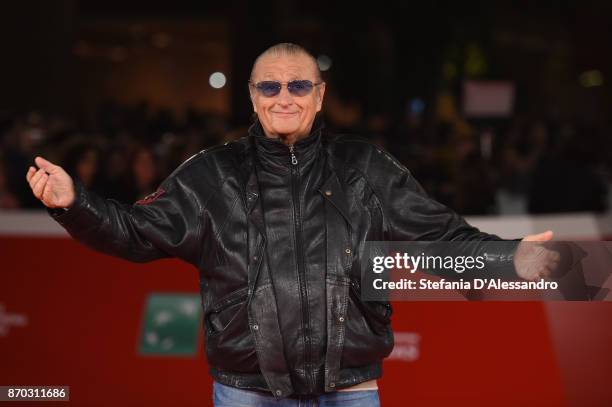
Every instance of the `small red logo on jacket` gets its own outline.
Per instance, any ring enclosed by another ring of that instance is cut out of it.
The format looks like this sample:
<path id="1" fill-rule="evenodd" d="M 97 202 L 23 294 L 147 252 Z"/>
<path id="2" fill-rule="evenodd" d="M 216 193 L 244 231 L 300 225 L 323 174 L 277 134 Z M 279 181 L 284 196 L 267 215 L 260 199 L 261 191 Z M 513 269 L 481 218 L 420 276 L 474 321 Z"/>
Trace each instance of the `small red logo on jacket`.
<path id="1" fill-rule="evenodd" d="M 166 192 L 163 188 L 161 188 L 156 191 L 148 195 L 144 198 L 140 200 L 136 201 L 136 204 L 143 205 L 150 204 Z"/>

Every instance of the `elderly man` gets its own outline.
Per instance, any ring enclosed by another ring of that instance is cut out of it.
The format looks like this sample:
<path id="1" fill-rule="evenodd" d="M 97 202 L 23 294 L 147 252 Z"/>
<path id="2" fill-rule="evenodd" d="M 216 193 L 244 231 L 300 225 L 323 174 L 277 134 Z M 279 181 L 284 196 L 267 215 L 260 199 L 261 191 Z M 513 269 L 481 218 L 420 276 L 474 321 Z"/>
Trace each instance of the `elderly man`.
<path id="1" fill-rule="evenodd" d="M 140 263 L 172 255 L 193 264 L 200 272 L 207 356 L 214 381 L 214 398 L 216 406 L 280 406 L 315 405 L 378 406 L 377 378 L 381 377 L 381 362 L 393 349 L 389 303 L 361 301 L 359 253 L 366 241 L 395 240 L 494 240 L 498 237 L 486 234 L 468 225 L 460 216 L 428 197 L 406 169 L 384 150 L 358 139 L 332 137 L 327 135 L 318 116 L 326 90 L 314 57 L 298 45 L 283 43 L 266 50 L 254 63 L 249 84 L 250 95 L 257 118 L 244 139 L 197 153 L 164 181 L 156 193 L 130 206 L 103 199 L 87 191 L 61 168 L 40 157 L 26 175 L 34 194 L 49 208 L 53 217 L 76 239 L 97 250 Z M 533 240 L 550 240 L 551 232 L 527 237 Z"/>

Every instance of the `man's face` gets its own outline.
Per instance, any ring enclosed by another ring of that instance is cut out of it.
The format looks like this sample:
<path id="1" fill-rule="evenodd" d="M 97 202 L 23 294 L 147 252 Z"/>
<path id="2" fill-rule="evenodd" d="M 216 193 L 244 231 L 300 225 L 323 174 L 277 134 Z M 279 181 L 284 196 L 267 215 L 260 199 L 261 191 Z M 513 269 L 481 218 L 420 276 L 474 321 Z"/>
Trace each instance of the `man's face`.
<path id="1" fill-rule="evenodd" d="M 310 80 L 313 84 L 317 83 L 316 68 L 313 61 L 304 54 L 295 55 L 268 55 L 261 58 L 257 64 L 253 73 L 252 82 L 257 83 L 263 81 L 277 81 L 283 83 L 280 94 L 272 97 L 263 96 L 253 86 L 249 87 L 254 109 L 267 137 L 282 137 L 293 143 L 310 132 L 316 113 L 321 110 L 325 87 L 325 83 L 314 87 L 310 93 L 304 96 L 294 96 L 287 90 L 286 83 L 295 80 Z"/>

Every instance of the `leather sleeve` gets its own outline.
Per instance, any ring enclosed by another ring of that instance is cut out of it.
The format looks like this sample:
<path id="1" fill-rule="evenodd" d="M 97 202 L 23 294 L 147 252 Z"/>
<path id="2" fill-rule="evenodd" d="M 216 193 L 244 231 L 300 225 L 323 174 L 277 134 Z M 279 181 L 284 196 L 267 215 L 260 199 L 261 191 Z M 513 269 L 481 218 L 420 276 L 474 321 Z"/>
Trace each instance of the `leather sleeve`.
<path id="1" fill-rule="evenodd" d="M 500 243 L 503 239 L 496 235 L 485 233 L 470 225 L 457 213 L 429 196 L 406 168 L 393 157 L 382 149 L 377 149 L 372 166 L 378 168 L 368 172 L 369 179 L 381 204 L 384 218 L 392 241 L 452 241 L 457 243 L 449 247 L 447 255 L 470 253 L 475 256 L 484 254 L 489 260 L 489 272 L 507 277 L 516 277 L 513 263 L 514 253 L 519 242 L 513 240 Z"/>
<path id="2" fill-rule="evenodd" d="M 401 241 L 405 240 L 428 241 L 500 240 L 498 236 L 481 232 L 476 228 L 468 224 L 462 217 L 452 210 L 429 196 L 407 169 L 388 153 L 378 148 L 372 161 L 372 171 L 368 171 L 367 176 L 376 194 L 381 202 L 383 213 L 388 225 L 391 240 Z"/>
<path id="3" fill-rule="evenodd" d="M 66 229 L 71 236 L 94 250 L 136 262 L 145 262 L 166 257 L 177 257 L 197 266 L 199 259 L 199 253 L 201 234 L 200 210 L 197 200 L 187 192 L 187 188 L 182 188 L 179 180 L 172 176 L 165 180 L 157 191 L 144 199 L 131 205 L 120 203 L 111 199 L 105 199 L 85 189 L 79 182 L 75 182 L 76 198 L 72 206 L 67 211 L 49 210 L 51 216 Z"/>

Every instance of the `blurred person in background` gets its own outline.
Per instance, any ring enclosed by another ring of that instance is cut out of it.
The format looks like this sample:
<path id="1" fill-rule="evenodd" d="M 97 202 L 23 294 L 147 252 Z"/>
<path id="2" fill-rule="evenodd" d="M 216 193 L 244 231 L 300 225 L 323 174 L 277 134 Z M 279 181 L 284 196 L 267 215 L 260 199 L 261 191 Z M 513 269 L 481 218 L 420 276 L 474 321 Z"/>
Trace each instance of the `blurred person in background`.
<path id="1" fill-rule="evenodd" d="M 128 153 L 123 145 L 118 143 L 110 146 L 104 155 L 101 174 L 101 189 L 107 197 L 124 202 L 129 202 L 134 195 L 133 193 L 126 193 L 124 185 L 129 166 Z"/>
<path id="2" fill-rule="evenodd" d="M 317 113 L 321 110 L 326 87 L 314 57 L 299 45 L 282 43 L 265 50 L 255 61 L 248 87 L 256 119 L 245 138 L 201 152 L 184 163 L 152 194 L 130 206 L 101 198 L 70 177 L 62 168 L 38 156 L 26 176 L 34 195 L 48 207 L 51 214 L 77 240 L 95 249 L 118 257 L 141 262 L 168 257 L 179 257 L 199 269 L 204 320 L 205 344 L 213 385 L 215 407 L 243 405 L 258 406 L 340 405 L 348 407 L 374 407 L 379 405 L 377 380 L 382 374 L 382 361 L 393 349 L 393 334 L 390 323 L 391 305 L 387 302 L 364 302 L 361 297 L 359 257 L 366 240 L 414 241 L 459 240 L 487 241 L 500 239 L 468 225 L 461 216 L 428 196 L 408 170 L 383 149 L 365 140 L 329 135 Z M 150 152 L 142 151 L 133 158 L 135 174 L 142 186 L 152 183 L 154 162 Z M 519 276 L 533 281 L 546 275 L 545 268 L 519 269 Z M 553 237 L 550 231 L 522 239 L 546 242 Z"/>
<path id="3" fill-rule="evenodd" d="M 501 163 L 502 184 L 510 193 L 526 197 L 530 188 L 530 184 L 533 172 L 541 157 L 546 151 L 549 145 L 549 140 L 548 131 L 545 124 L 541 121 L 535 121 L 528 126 L 524 126 L 521 119 L 515 121 L 503 140 Z"/>
<path id="4" fill-rule="evenodd" d="M 3 158 L 0 154 L 0 209 L 15 209 L 19 207 L 19 202 L 17 198 L 13 193 L 10 188 L 8 183 L 6 170 L 5 163 Z"/>
<path id="5" fill-rule="evenodd" d="M 4 155 L 7 181 L 19 202 L 19 206 L 23 208 L 40 208 L 40 203 L 33 198 L 27 184 L 22 181 L 22 177 L 19 175 L 24 169 L 28 167 L 34 155 L 34 151 L 39 150 L 45 141 L 46 133 L 43 118 L 38 112 L 32 112 L 23 118 L 16 119 L 12 126 L 8 131 L 5 137 L 4 143 L 5 151 Z"/>
<path id="6" fill-rule="evenodd" d="M 528 193 L 528 211 L 535 214 L 578 212 L 604 212 L 607 208 L 607 187 L 604 176 L 599 169 L 598 154 L 592 151 L 592 145 L 599 145 L 589 141 L 593 136 L 592 130 L 588 130 L 583 134 L 572 133 L 569 137 L 560 139 L 554 145 L 550 145 L 545 154 L 542 154 L 533 170 L 531 183 Z"/>
<path id="7" fill-rule="evenodd" d="M 123 184 L 123 192 L 122 197 L 128 202 L 134 202 L 147 196 L 155 191 L 160 181 L 157 168 L 155 155 L 152 149 L 143 145 L 135 145 L 129 155 L 127 162 L 129 166 L 128 171 L 124 178 Z"/>
<path id="8" fill-rule="evenodd" d="M 475 215 L 489 213 L 493 212 L 495 208 L 495 186 L 493 176 L 486 162 L 483 158 L 479 146 L 478 139 L 472 135 L 456 138 L 455 161 L 453 169 L 453 179 L 454 193 L 451 195 L 453 199 L 451 206 L 460 213 L 466 215 Z"/>
<path id="9" fill-rule="evenodd" d="M 89 143 L 79 141 L 69 146 L 66 151 L 63 161 L 63 166 L 70 175 L 77 178 L 86 188 L 98 191 L 99 164 L 100 160 L 100 154 L 98 148 Z"/>

